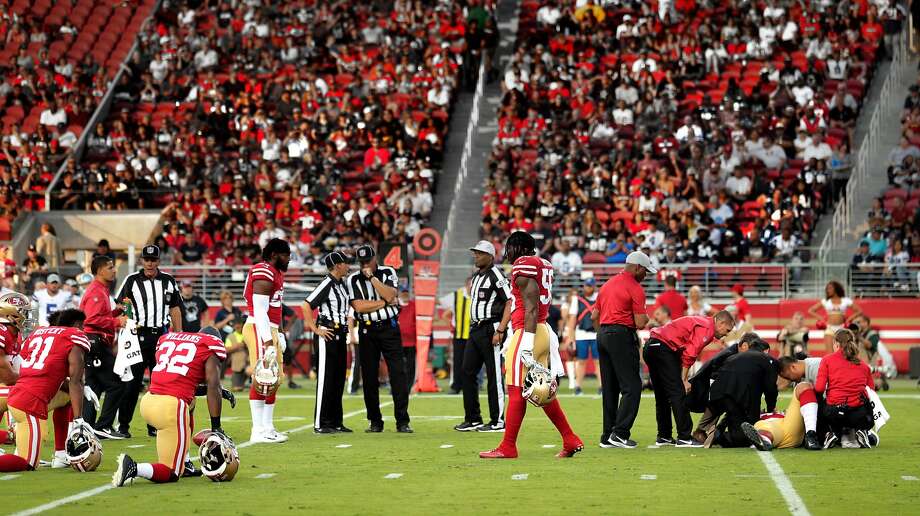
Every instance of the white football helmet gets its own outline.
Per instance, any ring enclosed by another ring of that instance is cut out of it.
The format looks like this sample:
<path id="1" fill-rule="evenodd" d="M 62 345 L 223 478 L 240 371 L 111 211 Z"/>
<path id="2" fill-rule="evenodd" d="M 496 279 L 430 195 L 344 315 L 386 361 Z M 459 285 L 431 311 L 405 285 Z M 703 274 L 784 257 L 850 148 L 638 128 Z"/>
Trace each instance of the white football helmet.
<path id="1" fill-rule="evenodd" d="M 214 482 L 224 482 L 231 481 L 237 472 L 240 464 L 239 455 L 235 445 L 229 437 L 219 432 L 212 432 L 199 447 L 202 474 Z"/>
<path id="2" fill-rule="evenodd" d="M 556 395 L 558 384 L 556 379 L 547 368 L 538 363 L 534 363 L 529 369 L 524 379 L 523 391 L 522 396 L 530 403 L 538 407 L 542 407 L 552 402 Z"/>
<path id="3" fill-rule="evenodd" d="M 67 439 L 65 448 L 68 460 L 73 468 L 77 471 L 84 472 L 94 471 L 102 461 L 103 453 L 101 444 L 91 429 L 86 425 L 75 424 Z"/>
<path id="4" fill-rule="evenodd" d="M 280 372 L 277 360 L 276 350 L 273 346 L 269 346 L 264 350 L 262 358 L 256 361 L 253 373 L 253 381 L 257 392 L 264 396 L 269 396 L 276 391 L 280 381 Z"/>

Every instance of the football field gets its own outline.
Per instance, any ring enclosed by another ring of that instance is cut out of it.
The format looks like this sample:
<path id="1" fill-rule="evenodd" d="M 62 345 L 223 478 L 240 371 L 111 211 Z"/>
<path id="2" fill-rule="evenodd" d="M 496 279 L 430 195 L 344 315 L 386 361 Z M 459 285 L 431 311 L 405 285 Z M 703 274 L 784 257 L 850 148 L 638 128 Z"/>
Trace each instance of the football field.
<path id="1" fill-rule="evenodd" d="M 571 396 L 563 387 L 561 401 L 576 432 L 584 439 L 587 448 L 573 459 L 555 459 L 561 439 L 540 409 L 530 406 L 520 435 L 518 460 L 482 461 L 476 453 L 493 448 L 501 438 L 501 433 L 458 433 L 451 428 L 462 420 L 462 397 L 443 394 L 414 395 L 409 403 L 414 435 L 397 434 L 390 416 L 383 434 L 366 434 L 362 397 L 345 395 L 345 424 L 356 431 L 352 434 L 317 435 L 312 432 L 313 385 L 305 381 L 303 390 L 281 390 L 276 412 L 277 428 L 290 432 L 290 440 L 282 445 L 248 444 L 249 408 L 244 395 L 234 411 L 225 403 L 223 426 L 240 447 L 241 467 L 234 481 L 218 485 L 203 478 L 188 478 L 172 484 L 156 485 L 142 479 L 117 490 L 109 484 L 117 454 L 126 451 L 139 462 L 155 460 L 154 440 L 147 437 L 139 414 L 134 420 L 133 439 L 103 442 L 105 457 L 98 471 L 82 474 L 66 469 L 0 475 L 0 486 L 5 490 L 3 513 L 156 514 L 269 514 L 292 513 L 344 514 L 515 514 L 550 513 L 589 514 L 917 514 L 920 510 L 920 394 L 915 381 L 901 380 L 881 396 L 892 418 L 882 431 L 880 447 L 871 450 L 835 449 L 816 453 L 799 449 L 759 453 L 750 449 L 648 449 L 655 437 L 654 401 L 646 390 L 632 437 L 640 444 L 636 450 L 602 449 L 597 446 L 601 424 L 599 395 Z M 198 429 L 205 426 L 208 414 L 202 402 L 196 418 Z M 387 393 L 382 391 L 383 414 L 393 414 Z M 50 459 L 52 440 L 43 446 L 43 458 Z M 780 409 L 788 402 L 788 392 L 780 398 Z M 592 383 L 585 392 L 597 392 Z"/>

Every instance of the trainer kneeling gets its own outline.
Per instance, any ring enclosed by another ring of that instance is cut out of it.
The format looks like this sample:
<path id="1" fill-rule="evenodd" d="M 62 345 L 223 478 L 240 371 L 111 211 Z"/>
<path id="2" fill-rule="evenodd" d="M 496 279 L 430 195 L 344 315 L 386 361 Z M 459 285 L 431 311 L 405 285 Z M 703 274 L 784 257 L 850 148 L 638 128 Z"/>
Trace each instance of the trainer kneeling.
<path id="1" fill-rule="evenodd" d="M 830 428 L 824 444 L 825 449 L 835 446 L 843 436 L 844 432 L 855 431 L 855 437 L 860 447 L 867 448 L 872 446 L 867 430 L 872 429 L 874 422 L 872 409 L 869 404 L 867 389 L 874 389 L 874 381 L 869 366 L 860 360 L 857 342 L 854 333 L 848 329 L 840 329 L 835 332 L 833 346 L 835 352 L 822 358 L 818 371 L 815 389 L 817 393 L 825 395 L 825 404 L 821 414 Z"/>
<path id="2" fill-rule="evenodd" d="M 696 440 L 691 436 L 692 422 L 685 398 L 691 387 L 688 378 L 689 370 L 703 349 L 715 339 L 722 338 L 730 332 L 734 325 L 734 319 L 728 311 L 720 311 L 711 318 L 703 316 L 688 316 L 679 318 L 660 327 L 652 329 L 643 351 L 643 357 L 648 367 L 655 394 L 658 435 L 656 445 L 660 446 L 675 445 L 679 447 L 702 447 L 703 443 Z M 677 427 L 677 442 L 672 439 L 671 412 Z"/>

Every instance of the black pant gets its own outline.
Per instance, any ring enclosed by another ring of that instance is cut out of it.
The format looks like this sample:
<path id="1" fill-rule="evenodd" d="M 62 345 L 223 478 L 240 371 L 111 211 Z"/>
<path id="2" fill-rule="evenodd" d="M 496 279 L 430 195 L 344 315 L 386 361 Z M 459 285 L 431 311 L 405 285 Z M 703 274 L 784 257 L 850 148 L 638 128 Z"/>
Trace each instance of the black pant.
<path id="1" fill-rule="evenodd" d="M 416 359 L 417 351 L 416 346 L 404 347 L 403 348 L 403 360 L 405 365 L 408 390 L 410 393 L 415 382 L 416 372 Z"/>
<path id="2" fill-rule="evenodd" d="M 751 421 L 744 404 L 738 402 L 731 398 L 726 397 L 710 401 L 709 409 L 713 415 L 713 419 L 717 421 L 724 414 L 724 419 L 717 424 L 717 429 L 718 433 L 715 442 L 723 448 L 749 447 L 751 444 L 741 429 L 741 424 L 747 422 L 753 424 L 757 420 Z"/>
<path id="3" fill-rule="evenodd" d="M 394 414 L 397 426 L 409 423 L 408 404 L 408 391 L 405 367 L 403 360 L 402 341 L 398 324 L 394 321 L 369 326 L 361 322 L 359 332 L 359 352 L 360 356 L 364 398 L 368 420 L 373 423 L 382 424 L 382 417 L 379 405 L 379 362 L 382 354 L 389 371 L 389 379 L 394 405 Z"/>
<path id="4" fill-rule="evenodd" d="M 467 343 L 467 339 L 454 338 L 452 348 L 452 355 L 451 374 L 450 389 L 456 392 L 460 392 L 463 387 L 463 359 Z"/>
<path id="5" fill-rule="evenodd" d="M 355 394 L 361 387 L 361 366 L 359 346 L 354 344 L 353 348 L 348 387 L 350 393 Z"/>
<path id="6" fill-rule="evenodd" d="M 314 428 L 336 428 L 343 425 L 343 417 L 342 398 L 344 390 L 347 348 L 347 327 L 334 330 L 329 340 L 316 336 L 315 346 L 318 354 L 317 369 L 316 404 L 315 408 L 314 423 Z"/>
<path id="7" fill-rule="evenodd" d="M 489 422 L 494 424 L 503 419 L 502 408 L 501 404 L 504 400 L 503 383 L 498 379 L 501 371 L 500 362 L 500 349 L 492 345 L 492 339 L 495 331 L 494 323 L 486 322 L 480 324 L 476 324 L 471 328 L 470 337 L 466 344 L 462 361 L 463 365 L 463 398 L 466 422 L 481 422 L 482 418 L 480 408 L 478 382 L 478 375 L 484 364 L 486 371 L 490 417 Z"/>
<path id="8" fill-rule="evenodd" d="M 681 354 L 656 339 L 651 339 L 645 343 L 643 354 L 644 360 L 648 367 L 655 395 L 658 437 L 671 438 L 672 431 L 671 416 L 672 410 L 677 429 L 677 439 L 691 440 L 692 422 L 685 400 L 686 393 L 681 376 Z"/>
<path id="9" fill-rule="evenodd" d="M 125 384 L 125 389 L 119 409 L 118 419 L 120 431 L 125 432 L 129 430 L 143 382 L 145 372 L 148 368 L 152 372 L 156 364 L 155 357 L 156 347 L 160 336 L 164 334 L 166 330 L 155 328 L 138 328 L 137 333 L 143 360 L 132 366 L 133 379 Z M 149 430 L 153 426 L 147 425 Z"/>
<path id="10" fill-rule="evenodd" d="M 91 351 L 86 356 L 85 382 L 102 402 L 102 408 L 97 420 L 96 410 L 92 403 L 83 403 L 83 418 L 97 429 L 104 429 L 112 426 L 119 408 L 127 385 L 114 373 L 115 351 L 101 335 L 89 333 L 88 338 L 91 344 Z"/>
<path id="11" fill-rule="evenodd" d="M 603 325 L 598 335 L 599 359 L 602 379 L 603 419 L 602 440 L 606 441 L 610 434 L 614 433 L 621 438 L 628 439 L 631 434 L 631 429 L 637 416 L 641 398 L 642 383 L 639 372 L 639 343 L 636 330 L 622 325 Z"/>
<path id="12" fill-rule="evenodd" d="M 825 405 L 822 409 L 821 413 L 829 429 L 839 437 L 845 428 L 859 430 L 868 430 L 874 427 L 874 421 L 871 410 L 867 403 L 865 402 L 859 406 L 853 407 L 842 405 Z"/>

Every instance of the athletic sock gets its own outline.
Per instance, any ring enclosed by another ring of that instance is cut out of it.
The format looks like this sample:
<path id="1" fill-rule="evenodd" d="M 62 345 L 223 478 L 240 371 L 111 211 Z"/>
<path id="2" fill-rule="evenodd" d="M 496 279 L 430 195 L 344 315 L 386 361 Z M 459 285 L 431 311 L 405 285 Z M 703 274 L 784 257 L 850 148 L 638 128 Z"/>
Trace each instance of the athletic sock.
<path id="1" fill-rule="evenodd" d="M 249 401 L 251 412 L 253 432 L 262 428 L 263 414 L 265 403 L 264 399 L 253 399 L 250 393 L 250 401 Z"/>
<path id="2" fill-rule="evenodd" d="M 149 463 L 137 463 L 137 476 L 144 479 L 152 480 L 154 475 L 154 465 Z"/>
<path id="3" fill-rule="evenodd" d="M 509 384 L 508 389 L 509 401 L 506 413 L 505 427 L 503 439 L 500 445 L 501 448 L 507 448 L 516 449 L 516 441 L 526 410 L 526 403 L 522 396 L 522 388 L 517 386 L 510 386 Z"/>
<path id="4" fill-rule="evenodd" d="M 5 454 L 0 456 L 0 472 L 10 472 L 27 471 L 31 469 L 30 464 L 24 459 L 14 454 Z"/>
<path id="5" fill-rule="evenodd" d="M 68 433 L 69 422 L 70 420 L 67 407 L 61 407 L 54 410 L 52 415 L 54 432 L 54 446 L 55 451 L 64 450 Z"/>
<path id="6" fill-rule="evenodd" d="M 576 367 L 575 362 L 576 361 L 570 360 L 565 362 L 566 371 L 568 378 L 569 386 L 569 390 L 574 390 L 576 386 L 575 383 L 576 372 L 575 367 Z"/>
<path id="7" fill-rule="evenodd" d="M 815 391 L 812 389 L 807 389 L 798 395 L 798 399 L 800 403 L 800 411 L 802 415 L 806 432 L 811 431 L 816 431 L 818 415 L 818 405 Z"/>
<path id="8" fill-rule="evenodd" d="M 274 429 L 273 420 L 273 413 L 275 405 L 273 399 L 271 403 L 267 399 L 264 403 L 264 407 L 262 410 L 262 428 L 266 430 L 270 430 Z M 274 395 L 270 397 L 274 399 Z"/>
<path id="9" fill-rule="evenodd" d="M 566 416 L 559 403 L 558 399 L 554 399 L 551 403 L 543 407 L 545 413 L 553 423 L 564 440 L 568 440 L 575 435 L 574 434 L 567 420 Z"/>

